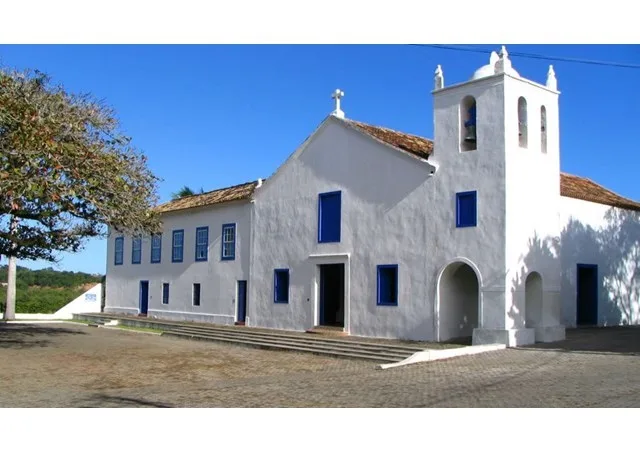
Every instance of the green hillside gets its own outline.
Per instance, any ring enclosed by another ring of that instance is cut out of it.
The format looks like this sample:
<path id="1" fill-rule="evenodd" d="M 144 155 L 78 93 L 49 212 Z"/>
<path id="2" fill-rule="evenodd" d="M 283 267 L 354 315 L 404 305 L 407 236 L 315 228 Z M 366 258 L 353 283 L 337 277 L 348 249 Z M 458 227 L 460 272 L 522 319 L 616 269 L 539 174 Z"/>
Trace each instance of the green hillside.
<path id="1" fill-rule="evenodd" d="M 101 282 L 102 276 L 80 272 L 58 271 L 51 268 L 34 270 L 18 266 L 17 275 L 16 313 L 53 313 L 80 295 L 95 284 Z M 6 300 L 6 286 L 2 285 L 0 289 L 0 312 L 3 312 Z M 0 266 L 0 283 L 7 283 L 7 266 Z"/>

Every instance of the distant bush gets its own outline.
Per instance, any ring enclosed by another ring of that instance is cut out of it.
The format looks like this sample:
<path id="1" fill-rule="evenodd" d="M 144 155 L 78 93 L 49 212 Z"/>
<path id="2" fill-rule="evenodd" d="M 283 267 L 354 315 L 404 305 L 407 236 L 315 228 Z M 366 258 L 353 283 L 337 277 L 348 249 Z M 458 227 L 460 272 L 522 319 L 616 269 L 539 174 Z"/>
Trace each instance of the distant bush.
<path id="1" fill-rule="evenodd" d="M 85 291 L 82 286 L 89 283 L 101 283 L 102 275 L 93 275 L 80 272 L 58 271 L 51 269 L 33 270 L 19 266 L 16 275 L 16 313 L 36 313 L 47 314 L 55 312 L 79 296 Z M 0 312 L 4 311 L 6 300 L 6 287 L 0 287 Z M 0 282 L 7 282 L 7 266 L 0 266 Z"/>
<path id="2" fill-rule="evenodd" d="M 70 288 L 49 288 L 31 287 L 24 289 L 17 289 L 16 300 L 16 313 L 37 313 L 46 314 L 55 312 L 82 294 L 85 290 Z M 6 288 L 0 288 L 0 310 L 3 313 L 6 300 Z"/>
<path id="3" fill-rule="evenodd" d="M 17 277 L 17 285 L 23 284 L 27 287 L 32 286 L 38 286 L 62 288 L 75 288 L 86 283 L 100 283 L 102 276 L 80 272 L 62 271 L 57 271 L 52 268 L 33 270 L 24 267 L 18 266 L 16 275 Z M 7 282 L 7 265 L 0 266 L 0 282 Z"/>

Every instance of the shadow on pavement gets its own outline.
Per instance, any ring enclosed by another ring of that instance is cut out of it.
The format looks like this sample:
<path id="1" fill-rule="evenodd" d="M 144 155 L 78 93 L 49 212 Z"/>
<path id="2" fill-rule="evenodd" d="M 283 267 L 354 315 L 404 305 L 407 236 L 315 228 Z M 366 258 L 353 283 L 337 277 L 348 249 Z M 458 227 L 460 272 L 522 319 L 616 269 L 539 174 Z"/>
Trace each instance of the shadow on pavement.
<path id="1" fill-rule="evenodd" d="M 82 407 L 118 407 L 122 408 L 129 407 L 141 407 L 164 408 L 172 408 L 173 406 L 167 404 L 144 400 L 144 399 L 116 396 L 112 396 L 104 394 L 96 394 L 96 395 L 81 401 Z"/>
<path id="2" fill-rule="evenodd" d="M 47 347 L 52 343 L 47 337 L 70 335 L 86 335 L 86 333 L 79 330 L 60 327 L 51 327 L 39 325 L 24 324 L 0 323 L 0 349 L 16 348 L 17 349 L 37 347 Z"/>
<path id="3" fill-rule="evenodd" d="M 550 350 L 572 352 L 579 352 L 610 353 L 632 355 L 640 355 L 640 326 L 618 326 L 614 327 L 589 327 L 569 329 L 566 330 L 566 339 L 561 341 L 550 343 L 537 343 L 534 345 L 528 345 L 518 349 Z"/>

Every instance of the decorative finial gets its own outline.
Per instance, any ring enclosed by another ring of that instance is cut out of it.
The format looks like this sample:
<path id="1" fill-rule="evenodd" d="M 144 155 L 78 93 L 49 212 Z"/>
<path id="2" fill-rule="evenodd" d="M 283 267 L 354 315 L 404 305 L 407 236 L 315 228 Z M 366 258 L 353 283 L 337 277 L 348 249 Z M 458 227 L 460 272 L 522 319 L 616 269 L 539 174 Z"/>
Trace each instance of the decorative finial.
<path id="1" fill-rule="evenodd" d="M 441 66 L 442 65 L 437 65 L 437 67 L 435 73 L 434 81 L 435 89 L 436 90 L 442 89 L 444 86 L 444 79 L 443 72 Z"/>
<path id="2" fill-rule="evenodd" d="M 340 105 L 340 101 L 343 96 L 344 96 L 344 92 L 339 89 L 336 89 L 332 95 L 331 97 L 335 100 L 335 109 L 332 113 L 332 116 L 333 115 L 340 118 L 344 118 L 345 116 L 344 112 L 341 110 Z"/>
<path id="3" fill-rule="evenodd" d="M 555 91 L 557 91 L 557 81 L 554 69 L 553 70 L 553 65 L 550 65 L 548 70 L 546 83 L 546 87 Z"/>
<path id="4" fill-rule="evenodd" d="M 499 58 L 498 54 L 494 51 L 492 51 L 490 55 L 489 63 L 490 65 L 495 67 L 495 64 L 498 62 Z"/>
<path id="5" fill-rule="evenodd" d="M 508 53 L 505 46 L 503 45 L 500 51 L 498 60 L 495 65 L 495 74 L 509 72 L 512 66 Z"/>

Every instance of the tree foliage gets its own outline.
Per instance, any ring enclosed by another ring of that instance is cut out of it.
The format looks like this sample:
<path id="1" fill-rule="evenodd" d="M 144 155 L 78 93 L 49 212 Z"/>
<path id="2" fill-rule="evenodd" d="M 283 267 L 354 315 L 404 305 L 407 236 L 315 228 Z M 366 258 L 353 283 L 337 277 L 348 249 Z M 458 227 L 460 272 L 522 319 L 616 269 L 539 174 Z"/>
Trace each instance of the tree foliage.
<path id="1" fill-rule="evenodd" d="M 105 235 L 107 225 L 119 231 L 136 235 L 159 230 L 159 218 L 152 208 L 157 201 L 156 190 L 157 179 L 147 167 L 147 158 L 129 145 L 131 140 L 120 132 L 118 121 L 110 108 L 88 95 L 69 94 L 62 86 L 53 85 L 48 76 L 38 71 L 21 73 L 0 68 L 0 255 L 28 259 L 55 260 L 56 251 L 79 251 L 85 238 Z"/>
<path id="2" fill-rule="evenodd" d="M 184 185 L 179 191 L 173 193 L 172 195 L 172 199 L 175 200 L 180 198 L 184 198 L 184 197 L 196 195 L 196 192 L 188 186 Z M 200 194 L 204 193 L 204 189 L 202 187 L 199 192 Z"/>
<path id="3" fill-rule="evenodd" d="M 17 267 L 17 285 L 16 311 L 20 313 L 54 313 L 84 292 L 86 285 L 101 283 L 102 276 L 82 272 L 58 271 L 52 268 L 33 270 L 23 267 Z M 6 290 L 5 286 L 0 286 L 0 312 L 4 311 L 4 300 L 6 296 Z M 0 282 L 7 282 L 7 266 L 0 266 Z"/>
<path id="4" fill-rule="evenodd" d="M 21 314 L 26 313 L 30 313 L 49 314 L 54 313 L 79 296 L 83 294 L 84 290 L 79 287 L 73 288 L 23 287 L 19 285 L 16 300 L 16 311 Z M 2 287 L 0 290 L 0 311 L 4 310 L 4 303 L 3 301 L 6 297 L 6 288 Z"/>
<path id="5" fill-rule="evenodd" d="M 33 270 L 25 267 L 17 266 L 17 286 L 20 288 L 34 286 L 60 288 L 74 288 L 89 283 L 101 283 L 102 276 L 82 272 L 62 271 L 58 271 L 52 268 Z M 7 266 L 0 266 L 0 282 L 7 282 Z"/>

